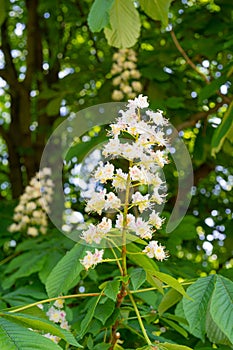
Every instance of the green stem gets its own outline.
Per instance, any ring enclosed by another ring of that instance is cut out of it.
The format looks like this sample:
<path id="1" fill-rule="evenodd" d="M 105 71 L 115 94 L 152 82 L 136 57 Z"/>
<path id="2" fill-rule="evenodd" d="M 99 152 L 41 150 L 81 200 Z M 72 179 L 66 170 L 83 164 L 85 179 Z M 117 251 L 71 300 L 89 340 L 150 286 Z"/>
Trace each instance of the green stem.
<path id="1" fill-rule="evenodd" d="M 39 304 L 44 304 L 52 301 L 56 301 L 58 299 L 67 299 L 79 297 L 97 296 L 98 296 L 102 293 L 79 293 L 81 294 L 76 294 L 64 296 L 60 296 L 46 299 L 29 304 L 12 310 L 9 310 L 9 312 L 13 313 L 28 309 L 29 308 L 36 306 Z"/>
<path id="2" fill-rule="evenodd" d="M 142 318 L 138 309 L 135 301 L 130 291 L 128 289 L 128 294 L 135 311 L 135 312 L 137 316 L 138 321 L 144 337 L 148 345 L 151 346 L 152 344 L 148 336 L 145 328 L 143 324 Z"/>

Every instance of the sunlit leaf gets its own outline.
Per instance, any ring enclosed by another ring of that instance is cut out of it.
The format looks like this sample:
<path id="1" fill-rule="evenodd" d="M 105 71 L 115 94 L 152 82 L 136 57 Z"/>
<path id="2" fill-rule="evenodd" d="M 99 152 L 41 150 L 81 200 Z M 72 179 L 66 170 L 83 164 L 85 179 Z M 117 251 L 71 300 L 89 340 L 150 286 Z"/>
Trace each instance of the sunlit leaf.
<path id="1" fill-rule="evenodd" d="M 174 289 L 170 289 L 163 297 L 163 298 L 160 303 L 158 307 L 158 311 L 160 315 L 161 315 L 171 307 L 177 303 L 181 300 L 181 295 L 178 291 Z"/>
<path id="2" fill-rule="evenodd" d="M 54 297 L 58 296 L 62 293 L 66 292 L 77 283 L 80 278 L 79 274 L 84 268 L 82 264 L 80 263 L 80 259 L 85 252 L 82 245 L 77 243 L 58 263 L 53 269 L 49 275 L 46 284 L 46 289 L 48 293 L 49 297 Z"/>
<path id="3" fill-rule="evenodd" d="M 165 26 L 168 24 L 168 13 L 170 5 L 172 1 L 173 0 L 162 0 L 164 1 L 158 0 L 140 0 L 140 3 L 143 10 L 148 16 L 155 20 L 161 21 L 164 27 Z"/>
<path id="4" fill-rule="evenodd" d="M 224 334 L 226 334 L 230 341 L 233 343 L 233 282 L 218 274 L 213 294 L 210 307 L 210 312 L 212 317 L 214 321 Z"/>
<path id="5" fill-rule="evenodd" d="M 133 1 L 129 0 L 115 0 L 110 10 L 110 24 L 111 28 L 105 28 L 105 35 L 108 41 L 109 45 L 119 48 L 127 48 L 131 47 L 135 44 L 140 33 L 140 20 L 138 12 L 135 7 Z"/>
<path id="6" fill-rule="evenodd" d="M 207 276 L 209 277 L 200 278 L 187 289 L 187 294 L 194 300 L 183 299 L 183 307 L 185 316 L 189 324 L 191 333 L 204 341 L 205 333 L 206 331 L 205 326 L 206 318 L 206 314 L 211 297 L 213 292 L 214 286 L 215 276 L 213 275 Z"/>
<path id="7" fill-rule="evenodd" d="M 33 345 L 33 350 L 61 350 L 62 348 L 58 345 L 51 341 L 51 340 L 44 337 L 39 334 L 32 331 L 15 323 L 3 318 L 0 318 L 0 350 L 17 350 L 21 349 L 26 350 L 31 350 Z"/>
<path id="8" fill-rule="evenodd" d="M 92 32 L 97 32 L 101 31 L 104 27 L 109 26 L 109 22 L 110 20 L 109 15 L 109 11 L 112 5 L 114 0 L 95 0 L 92 6 L 88 16 L 88 24 Z"/>
<path id="9" fill-rule="evenodd" d="M 131 282 L 133 286 L 133 289 L 136 290 L 145 282 L 146 278 L 146 273 L 144 269 L 140 268 L 135 268 L 131 273 Z"/>

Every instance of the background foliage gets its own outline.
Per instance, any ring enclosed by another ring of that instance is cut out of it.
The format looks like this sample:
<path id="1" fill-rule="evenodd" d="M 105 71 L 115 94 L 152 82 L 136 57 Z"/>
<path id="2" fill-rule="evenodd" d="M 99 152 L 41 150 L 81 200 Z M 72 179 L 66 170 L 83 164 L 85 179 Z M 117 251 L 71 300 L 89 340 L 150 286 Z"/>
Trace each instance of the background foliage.
<path id="1" fill-rule="evenodd" d="M 150 104 L 153 109 L 161 109 L 176 128 L 187 146 L 192 159 L 194 174 L 193 196 L 187 215 L 173 232 L 166 234 L 165 229 L 160 231 L 159 238 L 169 250 L 170 256 L 166 263 L 148 267 L 146 262 L 132 260 L 131 283 L 135 291 L 142 286 L 154 285 L 160 292 L 135 293 L 138 305 L 145 318 L 147 331 L 153 339 L 164 343 L 164 349 L 186 349 L 184 346 L 202 350 L 217 348 L 224 350 L 232 348 L 233 320 L 232 302 L 233 256 L 232 217 L 233 155 L 233 113 L 232 84 L 233 11 L 231 0 L 173 0 L 134 1 L 128 0 L 96 1 L 54 0 L 43 1 L 37 0 L 0 0 L 0 24 L 1 28 L 0 45 L 0 166 L 1 264 L 1 309 L 14 307 L 67 293 L 74 294 L 85 288 L 85 292 L 99 291 L 99 285 L 109 279 L 103 288 L 107 296 L 99 305 L 96 299 L 68 299 L 66 310 L 77 341 L 70 335 L 59 333 L 64 342 L 59 346 L 27 329 L 28 324 L 32 328 L 58 332 L 36 308 L 30 313 L 28 309 L 18 314 L 1 311 L 1 328 L 12 334 L 12 339 L 2 338 L 2 348 L 7 350 L 17 348 L 26 349 L 28 336 L 41 349 L 65 348 L 67 341 L 70 349 L 77 348 L 78 334 L 83 335 L 82 343 L 85 349 L 104 349 L 104 329 L 118 317 L 113 305 L 118 289 L 117 273 L 110 264 L 102 265 L 87 273 L 81 269 L 79 261 L 82 249 L 60 233 L 50 222 L 49 234 L 36 238 L 28 238 L 22 231 L 12 235 L 7 229 L 12 222 L 13 210 L 26 185 L 38 169 L 45 143 L 52 131 L 71 113 L 96 104 L 112 101 L 111 97 L 113 90 L 111 68 L 113 54 L 120 48 L 133 47 L 137 54 L 143 94 L 149 96 Z M 87 217 L 84 211 L 84 204 L 70 178 L 69 171 L 86 157 L 87 153 L 106 137 L 104 130 L 96 128 L 88 133 L 88 137 L 78 140 L 67 156 L 65 167 L 64 186 L 68 188 L 67 203 L 73 203 L 72 208 Z M 141 348 L 145 345 L 139 334 L 139 327 L 129 306 L 124 305 L 124 316 L 130 320 L 121 332 L 125 339 L 124 348 Z M 171 164 L 165 169 L 169 195 L 163 215 L 169 217 L 175 202 L 177 187 L 175 166 Z M 161 280 L 172 288 L 163 289 L 156 279 L 148 277 L 150 269 L 167 274 L 183 282 L 189 296 L 197 302 L 184 298 L 170 281 Z M 100 313 L 103 304 L 105 313 Z M 18 331 L 22 334 L 19 340 Z"/>

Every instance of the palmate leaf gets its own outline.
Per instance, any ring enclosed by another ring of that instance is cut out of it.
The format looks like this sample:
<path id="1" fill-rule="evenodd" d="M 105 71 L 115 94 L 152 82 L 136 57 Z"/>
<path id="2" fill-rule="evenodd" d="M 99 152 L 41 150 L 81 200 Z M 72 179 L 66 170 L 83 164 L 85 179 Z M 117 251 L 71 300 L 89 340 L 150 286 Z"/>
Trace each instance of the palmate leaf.
<path id="1" fill-rule="evenodd" d="M 191 333 L 204 341 L 205 333 L 206 314 L 208 309 L 208 305 L 212 295 L 214 287 L 215 275 L 210 275 L 210 276 L 198 279 L 195 283 L 188 287 L 187 292 L 193 300 L 183 299 L 183 308 L 185 316 L 189 324 L 190 330 Z"/>
<path id="2" fill-rule="evenodd" d="M 233 282 L 219 275 L 218 274 L 212 297 L 210 308 L 210 312 L 212 317 L 214 321 L 224 334 L 226 334 L 233 345 Z"/>
<path id="3" fill-rule="evenodd" d="M 36 317 L 32 315 L 28 314 L 18 313 L 10 313 L 4 312 L 6 313 L 1 313 L 0 316 L 5 319 L 16 324 L 28 327 L 37 330 L 41 330 L 45 332 L 46 333 L 50 333 L 59 337 L 63 339 L 68 343 L 72 345 L 81 347 L 77 342 L 72 334 L 66 330 L 61 328 L 57 325 L 48 320 L 48 319 Z"/>
<path id="4" fill-rule="evenodd" d="M 190 300 L 190 298 L 188 294 L 186 292 L 181 284 L 173 277 L 167 274 L 157 271 L 152 274 L 154 274 L 156 278 L 165 283 L 169 286 L 176 290 L 177 291 L 182 295 L 188 299 Z"/>
<path id="5" fill-rule="evenodd" d="M 161 21 L 164 27 L 167 26 L 168 22 L 168 13 L 170 5 L 172 1 L 173 0 L 162 0 L 164 1 L 158 0 L 140 0 L 140 4 L 144 12 L 150 17 L 155 20 Z"/>
<path id="6" fill-rule="evenodd" d="M 160 345 L 159 346 L 159 350 L 193 350 L 193 349 L 187 346 L 175 344 L 173 344 L 165 342 Z"/>
<path id="7" fill-rule="evenodd" d="M 95 315 L 94 313 L 95 318 L 96 318 L 101 321 L 103 325 L 104 325 L 107 320 L 113 313 L 115 309 L 115 303 L 110 299 L 108 299 L 103 303 L 100 302 L 97 306 L 95 310 Z"/>
<path id="8" fill-rule="evenodd" d="M 7 274 L 13 273 L 9 276 L 8 274 L 1 284 L 4 289 L 9 288 L 13 285 L 18 278 L 26 277 L 31 275 L 32 274 L 41 270 L 42 269 L 45 262 L 46 256 L 46 252 L 40 251 L 39 253 L 38 251 L 33 254 L 30 252 L 25 253 L 19 256 L 14 258 L 8 266 L 5 271 L 6 275 Z"/>
<path id="9" fill-rule="evenodd" d="M 78 334 L 78 339 L 82 339 L 86 332 L 94 316 L 95 310 L 97 306 L 102 295 L 101 293 L 98 297 L 93 297 L 89 302 L 88 306 L 88 310 L 84 318 L 81 323 L 81 327 L 79 335 Z"/>
<path id="10" fill-rule="evenodd" d="M 84 268 L 80 262 L 80 258 L 82 258 L 85 253 L 84 245 L 77 243 L 58 263 L 53 269 L 49 275 L 46 284 L 46 289 L 49 297 L 54 297 L 58 296 L 62 293 L 65 293 L 71 288 L 79 281 L 80 277 L 79 278 L 80 273 Z"/>
<path id="11" fill-rule="evenodd" d="M 61 350 L 62 348 L 49 339 L 46 338 L 40 335 L 4 318 L 0 318 L 0 349 L 3 350 L 32 350 L 30 349 L 37 350 Z"/>
<path id="12" fill-rule="evenodd" d="M 206 333 L 208 338 L 212 343 L 219 344 L 225 344 L 230 346 L 231 344 L 228 338 L 221 330 L 214 321 L 210 313 L 209 309 L 208 309 L 206 317 Z"/>
<path id="13" fill-rule="evenodd" d="M 109 26 L 109 22 L 110 20 L 109 15 L 109 11 L 112 5 L 114 0 L 95 0 L 92 6 L 88 16 L 88 24 L 92 32 L 98 32 L 102 30 L 105 27 Z"/>
<path id="14" fill-rule="evenodd" d="M 182 297 L 180 293 L 176 290 L 174 289 L 170 289 L 163 297 L 158 307 L 158 311 L 161 316 L 164 312 L 165 312 L 171 307 L 180 301 Z"/>
<path id="15" fill-rule="evenodd" d="M 115 0 L 110 10 L 110 28 L 105 28 L 104 32 L 107 39 L 109 45 L 119 48 L 127 48 L 131 47 L 135 44 L 140 33 L 140 19 L 139 14 L 137 10 L 134 5 L 133 1 L 129 0 Z"/>
<path id="16" fill-rule="evenodd" d="M 140 268 L 137 268 L 133 270 L 130 275 L 131 279 L 132 287 L 133 285 L 133 290 L 136 290 L 145 282 L 146 278 L 146 273 L 144 269 Z"/>
<path id="17" fill-rule="evenodd" d="M 109 298 L 114 301 L 116 301 L 116 298 L 119 291 L 120 285 L 120 281 L 116 280 L 112 280 L 114 281 L 108 281 L 104 283 L 104 294 Z"/>

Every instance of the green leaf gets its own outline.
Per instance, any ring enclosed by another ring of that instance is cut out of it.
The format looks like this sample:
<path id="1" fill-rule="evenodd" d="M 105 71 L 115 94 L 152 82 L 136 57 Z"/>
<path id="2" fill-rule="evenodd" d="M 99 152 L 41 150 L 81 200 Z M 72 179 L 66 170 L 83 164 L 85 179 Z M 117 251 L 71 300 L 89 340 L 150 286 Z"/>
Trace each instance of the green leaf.
<path id="1" fill-rule="evenodd" d="M 135 244 L 134 243 L 130 243 L 128 246 L 128 251 L 134 253 L 140 253 L 138 254 L 129 254 L 128 256 L 129 260 L 130 260 L 138 266 L 139 266 L 146 270 L 146 271 L 149 270 L 150 272 L 157 271 L 158 271 L 158 267 L 154 260 L 150 259 L 150 258 L 143 254 L 141 254 L 142 249 Z"/>
<path id="2" fill-rule="evenodd" d="M 181 284 L 173 277 L 167 274 L 157 271 L 152 273 L 160 280 L 165 283 L 169 286 L 176 290 L 182 295 L 186 297 L 188 299 L 190 299 L 189 295 L 186 292 Z"/>
<path id="3" fill-rule="evenodd" d="M 103 303 L 104 304 L 100 303 L 98 304 L 95 311 L 95 318 L 96 318 L 101 321 L 103 325 L 104 325 L 107 320 L 112 314 L 113 313 L 115 308 L 115 304 L 112 300 L 108 299 Z"/>
<path id="4" fill-rule="evenodd" d="M 98 297 L 92 297 L 94 298 L 90 300 L 88 306 L 88 310 L 85 317 L 84 318 L 81 323 L 81 327 L 80 332 L 78 336 L 78 339 L 82 339 L 86 332 L 90 323 L 94 316 L 95 310 L 100 299 L 102 295 L 101 293 Z"/>
<path id="5" fill-rule="evenodd" d="M 149 284 L 153 287 L 157 288 L 160 293 L 164 295 L 163 284 L 160 280 L 151 273 L 147 271 L 147 280 Z"/>
<path id="6" fill-rule="evenodd" d="M 100 343 L 98 344 L 95 346 L 94 346 L 93 350 L 108 350 L 110 346 L 109 344 L 104 343 Z M 115 347 L 114 348 L 115 350 Z"/>
<path id="7" fill-rule="evenodd" d="M 185 106 L 185 99 L 182 97 L 171 97 L 166 100 L 166 106 L 171 108 L 172 109 L 184 108 Z"/>
<path id="8" fill-rule="evenodd" d="M 114 0 L 95 0 L 90 10 L 88 17 L 88 24 L 92 32 L 98 32 L 102 30 L 105 27 L 109 26 L 110 20 L 109 16 L 109 12 Z"/>
<path id="9" fill-rule="evenodd" d="M 53 99 L 47 104 L 46 111 L 49 117 L 50 116 L 59 115 L 61 104 L 63 98 L 64 97 L 60 96 L 58 97 L 57 97 Z"/>
<path id="10" fill-rule="evenodd" d="M 2 287 L 5 289 L 10 288 L 15 282 L 18 278 L 26 277 L 31 275 L 32 274 L 41 270 L 44 264 L 46 258 L 45 254 L 47 253 L 43 252 L 34 252 L 34 254 L 31 253 L 33 252 L 27 252 L 13 259 L 5 271 L 6 274 L 13 272 L 10 276 L 6 276 L 6 277 L 2 283 Z M 17 270 L 14 272 L 12 271 Z"/>
<path id="11" fill-rule="evenodd" d="M 1 298 L 12 306 L 16 306 L 26 304 L 32 303 L 38 300 L 46 299 L 47 298 L 47 294 L 42 290 L 40 290 L 38 286 L 31 286 L 27 285 L 29 286 L 20 287 L 13 291 L 3 295 Z"/>
<path id="12" fill-rule="evenodd" d="M 146 273 L 144 269 L 140 268 L 137 268 L 133 270 L 130 276 L 131 276 L 131 282 L 133 286 L 133 290 L 136 290 L 145 282 L 146 278 Z"/>
<path id="13" fill-rule="evenodd" d="M 195 336 L 199 338 L 204 341 L 205 332 L 206 314 L 208 308 L 208 304 L 211 298 L 214 287 L 215 275 L 211 275 L 203 278 L 200 278 L 187 289 L 187 292 L 193 300 L 183 299 L 183 307 L 185 316 L 189 324 L 190 332 Z"/>
<path id="14" fill-rule="evenodd" d="M 76 285 L 80 278 L 80 273 L 84 267 L 80 262 L 80 258 L 85 254 L 84 246 L 77 243 L 58 263 L 51 272 L 48 277 L 46 284 L 46 289 L 49 297 L 54 297 L 58 296 L 62 293 L 66 293 L 69 289 Z"/>
<path id="15" fill-rule="evenodd" d="M 176 304 L 181 300 L 181 295 L 178 291 L 174 289 L 170 289 L 163 297 L 163 298 L 160 303 L 158 307 L 158 311 L 160 315 L 161 315 L 171 307 Z"/>
<path id="16" fill-rule="evenodd" d="M 165 317 L 161 317 L 160 319 L 164 322 L 168 324 L 171 327 L 178 333 L 182 335 L 183 337 L 188 338 L 188 332 L 183 328 L 173 321 L 168 319 Z"/>
<path id="17" fill-rule="evenodd" d="M 110 23 L 111 29 L 107 28 L 106 27 L 104 31 L 109 45 L 119 48 L 127 48 L 131 47 L 135 44 L 140 33 L 140 18 L 138 12 L 135 7 L 133 1 L 129 0 L 115 0 L 110 10 Z"/>
<path id="18" fill-rule="evenodd" d="M 222 332 L 218 326 L 214 321 L 210 313 L 210 312 L 209 308 L 206 315 L 206 333 L 208 338 L 212 343 L 219 344 L 231 345 L 231 343 L 225 333 Z"/>
<path id="19" fill-rule="evenodd" d="M 24 326 L 29 327 L 36 330 L 41 330 L 47 333 L 50 333 L 59 337 L 63 339 L 68 343 L 75 346 L 79 346 L 79 345 L 72 334 L 66 330 L 63 329 L 57 325 L 53 323 L 47 319 L 35 317 L 35 316 L 28 314 L 27 315 L 19 313 L 1 313 L 1 317 L 2 317 L 18 324 Z"/>
<path id="20" fill-rule="evenodd" d="M 4 318 L 0 318 L 0 350 L 31 350 L 33 347 L 33 350 L 61 350 L 62 348 L 49 339 L 44 337 L 39 334 L 29 330 L 19 325 Z"/>
<path id="21" fill-rule="evenodd" d="M 140 0 L 140 3 L 143 10 L 149 17 L 155 20 L 161 21 L 164 27 L 168 25 L 168 14 L 170 5 L 172 1 L 173 0 L 162 0 L 164 1 L 158 0 Z"/>
<path id="22" fill-rule="evenodd" d="M 48 277 L 50 273 L 55 266 L 63 256 L 63 255 L 60 251 L 54 250 L 50 251 L 49 250 L 49 254 L 46 256 L 46 260 L 44 264 L 43 269 L 39 271 L 39 277 L 42 283 L 45 284 Z"/>
<path id="23" fill-rule="evenodd" d="M 224 277 L 217 275 L 217 279 L 213 293 L 210 308 L 210 312 L 212 317 L 214 321 L 217 325 L 222 331 L 230 340 L 233 344 L 233 282 Z"/>
<path id="24" fill-rule="evenodd" d="M 220 150 L 226 138 L 232 133 L 233 133 L 233 101 L 232 101 L 227 110 L 225 114 L 219 127 L 218 126 L 214 132 L 211 143 L 211 155 L 215 157 L 216 153 L 218 153 Z M 233 140 L 229 140 L 232 141 L 233 141 Z"/>
<path id="25" fill-rule="evenodd" d="M 120 282 L 116 280 L 112 280 L 114 281 L 108 281 L 104 289 L 104 294 L 109 298 L 114 301 L 116 301 L 117 294 L 118 294 L 120 286 Z"/>
<path id="26" fill-rule="evenodd" d="M 160 348 L 160 345 L 159 344 L 159 349 L 164 350 L 194 350 L 191 348 L 186 346 L 174 344 L 169 343 L 165 342 L 166 343 L 162 343 Z"/>

